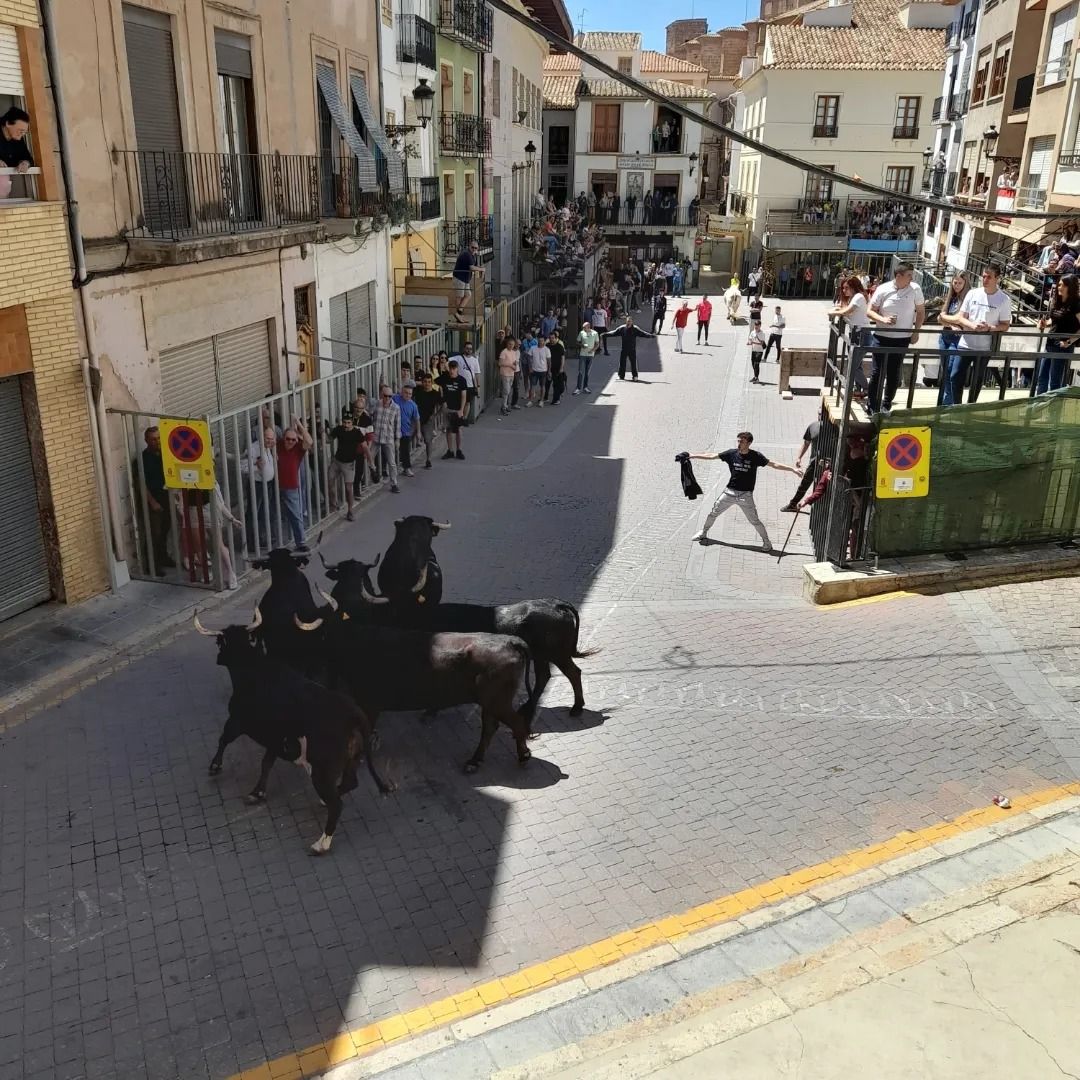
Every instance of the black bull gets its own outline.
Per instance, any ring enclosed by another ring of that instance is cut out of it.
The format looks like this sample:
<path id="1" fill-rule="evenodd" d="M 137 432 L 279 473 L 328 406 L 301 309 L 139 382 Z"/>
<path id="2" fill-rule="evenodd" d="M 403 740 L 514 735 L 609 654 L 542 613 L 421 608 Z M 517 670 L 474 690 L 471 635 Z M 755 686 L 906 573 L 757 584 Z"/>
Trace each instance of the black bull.
<path id="1" fill-rule="evenodd" d="M 430 632 L 489 633 L 514 636 L 523 640 L 531 651 L 536 673 L 535 685 L 521 711 L 531 725 L 541 696 L 550 678 L 552 663 L 566 676 L 573 688 L 574 701 L 570 714 L 577 717 L 584 709 L 581 670 L 574 661 L 595 654 L 596 650 L 578 650 L 580 619 L 576 608 L 570 603 L 554 598 L 540 598 L 502 605 L 447 604 L 401 607 L 371 592 L 370 571 L 375 565 L 349 559 L 333 565 L 324 563 L 328 577 L 335 581 L 331 597 L 352 619 Z"/>
<path id="2" fill-rule="evenodd" d="M 344 685 L 374 727 L 380 712 L 442 709 L 465 704 L 480 704 L 482 717 L 482 734 L 476 750 L 466 763 L 466 771 L 475 771 L 481 764 L 500 721 L 512 730 L 521 766 L 532 757 L 526 743 L 529 727 L 526 718 L 512 705 L 522 678 L 531 694 L 529 682 L 530 653 L 527 645 L 517 638 L 491 634 L 426 633 L 374 625 L 339 613 L 327 620 L 321 618 L 308 625 L 297 620 L 298 627 L 324 642 L 331 685 Z"/>
<path id="3" fill-rule="evenodd" d="M 395 537 L 387 551 L 378 570 L 378 584 L 381 594 L 396 606 L 414 607 L 418 605 L 433 606 L 440 602 L 442 593 L 442 576 L 432 548 L 432 541 L 441 529 L 450 528 L 450 522 L 436 522 L 431 517 L 413 516 L 395 520 Z"/>

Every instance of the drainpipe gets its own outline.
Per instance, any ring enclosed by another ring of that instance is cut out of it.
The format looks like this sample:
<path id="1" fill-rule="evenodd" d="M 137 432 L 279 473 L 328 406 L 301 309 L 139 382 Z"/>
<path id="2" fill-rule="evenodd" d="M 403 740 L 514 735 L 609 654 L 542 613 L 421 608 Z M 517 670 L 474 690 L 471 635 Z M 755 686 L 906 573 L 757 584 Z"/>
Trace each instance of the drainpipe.
<path id="1" fill-rule="evenodd" d="M 89 415 L 97 492 L 108 553 L 110 585 L 114 590 L 130 581 L 121 541 L 123 533 L 116 494 L 112 486 L 107 443 L 107 420 L 102 393 L 101 376 L 94 326 L 85 289 L 89 277 L 86 266 L 85 250 L 79 224 L 79 208 L 70 167 L 71 158 L 62 88 L 57 60 L 59 52 L 49 0 L 39 0 L 45 41 L 45 54 L 53 98 L 61 172 L 66 198 L 68 226 L 76 273 L 74 283 L 79 295 L 87 354 L 81 361 Z"/>

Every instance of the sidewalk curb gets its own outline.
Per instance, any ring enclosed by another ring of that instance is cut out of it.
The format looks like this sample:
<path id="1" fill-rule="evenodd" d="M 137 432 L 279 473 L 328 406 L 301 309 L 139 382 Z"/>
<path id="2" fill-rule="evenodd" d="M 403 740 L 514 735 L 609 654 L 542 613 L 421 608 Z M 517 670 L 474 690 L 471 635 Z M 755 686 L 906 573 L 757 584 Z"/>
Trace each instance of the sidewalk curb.
<path id="1" fill-rule="evenodd" d="M 490 1064 L 487 1074 L 505 1080 L 529 1080 L 568 1067 L 712 1008 L 746 1009 L 712 1035 L 726 1038 L 816 1000 L 839 993 L 1038 911 L 1080 898 L 1080 886 L 1055 881 L 1048 894 L 1032 893 L 1030 887 L 1080 862 L 1080 785 L 1067 785 L 996 821 L 804 891 L 791 898 L 682 936 L 464 1017 L 424 1025 L 410 1037 L 412 1015 L 386 1022 L 387 1032 L 380 1037 L 374 1026 L 350 1033 L 296 1060 L 281 1076 L 352 1080 L 379 1075 L 400 1067 L 393 1080 L 420 1077 L 427 1057 L 437 1056 L 439 1075 L 455 1075 L 454 1061 Z M 531 1044 L 540 1051 L 544 1042 L 557 1045 L 509 1064 L 510 1047 Z M 625 1079 L 627 1063 L 622 1059 L 610 1075 Z M 1016 905 L 989 903 L 1007 891 Z"/>

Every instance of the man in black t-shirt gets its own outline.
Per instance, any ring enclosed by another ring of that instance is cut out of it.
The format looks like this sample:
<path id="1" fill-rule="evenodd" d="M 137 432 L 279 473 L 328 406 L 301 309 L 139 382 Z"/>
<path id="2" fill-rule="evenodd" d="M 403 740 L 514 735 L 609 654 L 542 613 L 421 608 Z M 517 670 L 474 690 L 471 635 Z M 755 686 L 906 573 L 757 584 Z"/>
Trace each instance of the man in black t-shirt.
<path id="1" fill-rule="evenodd" d="M 793 497 L 780 509 L 784 512 L 797 512 L 797 505 L 815 480 L 817 459 L 811 451 L 811 456 L 802 479 Z M 813 447 L 818 437 L 821 425 L 820 421 L 816 420 L 810 423 L 804 431 L 803 442 L 795 462 L 796 468 L 801 467 L 803 458 Z"/>
<path id="2" fill-rule="evenodd" d="M 366 436 L 355 426 L 351 410 L 346 409 L 341 418 L 341 423 L 330 431 L 330 438 L 334 451 L 328 470 L 328 482 L 331 512 L 337 511 L 340 506 L 339 498 L 340 484 L 344 483 L 347 511 L 346 520 L 353 521 L 355 472 L 357 459 L 361 456 L 361 446 Z"/>
<path id="3" fill-rule="evenodd" d="M 547 344 L 550 353 L 549 376 L 549 386 L 552 396 L 551 405 L 558 404 L 565 390 L 566 383 L 565 360 L 566 348 L 556 331 L 549 336 Z M 544 395 L 547 400 L 547 388 Z"/>
<path id="4" fill-rule="evenodd" d="M 448 365 L 448 373 L 440 376 L 437 381 L 440 386 L 447 413 L 447 451 L 443 456 L 443 460 L 455 458 L 465 460 L 461 445 L 461 429 L 466 411 L 467 381 L 459 374 L 457 361 L 451 360 Z M 456 455 L 453 449 L 456 441 Z"/>
<path id="5" fill-rule="evenodd" d="M 441 389 L 434 387 L 432 375 L 428 370 L 420 374 L 420 384 L 413 393 L 419 411 L 421 436 L 425 446 L 426 454 L 425 469 L 432 468 L 432 444 L 434 440 L 436 428 L 435 415 L 442 401 Z"/>
<path id="6" fill-rule="evenodd" d="M 690 539 L 705 544 L 708 539 L 708 533 L 716 519 L 733 505 L 738 505 L 751 525 L 761 538 L 764 552 L 770 552 L 774 550 L 765 527 L 757 513 L 753 495 L 758 468 L 766 466 L 802 476 L 801 470 L 795 467 L 771 461 L 762 454 L 751 449 L 753 434 L 744 430 L 737 435 L 737 448 L 715 453 L 691 453 L 689 458 L 701 460 L 723 460 L 728 466 L 730 475 L 726 486 L 707 515 L 702 529 Z"/>

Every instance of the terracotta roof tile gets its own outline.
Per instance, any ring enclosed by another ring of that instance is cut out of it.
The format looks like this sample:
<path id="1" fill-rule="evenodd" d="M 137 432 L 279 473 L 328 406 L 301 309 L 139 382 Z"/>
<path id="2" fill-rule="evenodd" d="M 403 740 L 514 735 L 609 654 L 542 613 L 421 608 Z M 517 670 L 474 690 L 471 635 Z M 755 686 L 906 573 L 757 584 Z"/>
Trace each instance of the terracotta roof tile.
<path id="1" fill-rule="evenodd" d="M 701 66 L 683 59 L 653 50 L 643 50 L 641 57 L 641 73 L 674 73 L 707 74 L 707 69 Z"/>
<path id="2" fill-rule="evenodd" d="M 577 90 L 579 79 L 577 75 L 544 75 L 543 90 L 544 107 L 551 109 L 575 109 L 577 104 Z"/>
<path id="3" fill-rule="evenodd" d="M 635 32 L 610 32 L 595 31 L 576 34 L 574 43 L 580 48 L 592 51 L 609 51 L 613 50 L 630 51 L 637 51 L 641 49 L 642 34 Z"/>
<path id="4" fill-rule="evenodd" d="M 769 23 L 766 54 L 770 59 L 762 66 L 774 69 L 848 70 L 898 70 L 927 71 L 942 70 L 945 65 L 944 34 L 942 30 L 908 29 L 900 22 L 899 11 L 909 0 L 854 0 L 851 27 L 824 27 Z"/>
<path id="5" fill-rule="evenodd" d="M 544 58 L 543 69 L 545 73 L 560 73 L 580 71 L 581 63 L 577 56 L 567 53 L 561 54 L 551 54 Z"/>
<path id="6" fill-rule="evenodd" d="M 643 96 L 614 79 L 581 79 L 578 94 L 585 97 L 636 98 Z M 704 88 L 663 79 L 645 80 L 648 86 L 660 93 L 672 98 L 698 100 L 707 100 L 715 96 L 712 92 Z"/>

